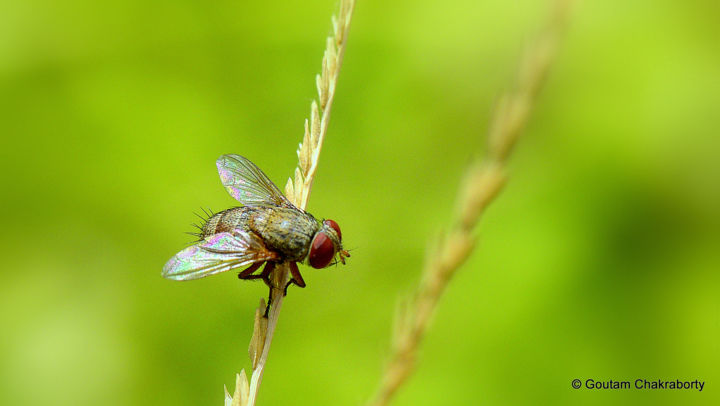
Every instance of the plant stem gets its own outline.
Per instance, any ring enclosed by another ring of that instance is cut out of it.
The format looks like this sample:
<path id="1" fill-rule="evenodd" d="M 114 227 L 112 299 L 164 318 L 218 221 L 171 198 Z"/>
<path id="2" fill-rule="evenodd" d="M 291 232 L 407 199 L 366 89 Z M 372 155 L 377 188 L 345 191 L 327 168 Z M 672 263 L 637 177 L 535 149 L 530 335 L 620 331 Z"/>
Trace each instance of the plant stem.
<path id="1" fill-rule="evenodd" d="M 339 73 L 346 47 L 346 41 L 355 2 L 354 0 L 342 0 L 337 18 L 333 18 L 333 36 L 328 38 L 322 62 L 321 74 L 316 77 L 318 92 L 318 100 L 312 102 L 310 120 L 306 120 L 303 141 L 297 151 L 299 162 L 293 178 L 289 179 L 285 189 L 285 194 L 294 205 L 303 210 L 306 208 L 313 181 L 317 168 L 321 149 L 328 128 L 330 115 Z M 261 302 L 260 311 L 256 311 L 255 326 L 249 349 L 250 356 L 253 363 L 253 369 L 248 389 L 250 393 L 239 393 L 248 385 L 239 385 L 232 399 L 226 393 L 226 405 L 239 406 L 255 406 L 262 378 L 268 358 L 270 347 L 277 324 L 284 296 L 285 287 L 289 278 L 288 264 L 279 264 L 270 276 L 272 287 L 270 291 L 269 306 L 267 317 L 263 316 L 264 310 Z M 248 399 L 245 404 L 242 399 Z"/>
<path id="2" fill-rule="evenodd" d="M 419 346 L 426 332 L 440 298 L 451 279 L 472 252 L 475 245 L 474 228 L 483 212 L 499 193 L 507 180 L 506 174 L 507 160 L 528 119 L 537 95 L 547 73 L 563 28 L 570 1 L 557 1 L 550 20 L 545 28 L 524 55 L 513 90 L 502 98 L 492 118 L 488 138 L 488 151 L 484 161 L 475 160 L 468 169 L 458 197 L 459 204 L 454 223 L 447 235 L 431 250 L 425 262 L 422 279 L 413 296 L 412 302 L 401 310 L 397 318 L 391 356 L 381 379 L 380 385 L 368 406 L 384 406 L 388 404 L 401 386 L 405 383 L 414 370 Z"/>
<path id="3" fill-rule="evenodd" d="M 260 385 L 267 360 L 272 340 L 279 316 L 280 311 L 284 297 L 284 283 L 288 278 L 289 268 L 284 264 L 274 270 L 272 276 L 273 287 L 270 292 L 270 305 L 267 318 L 267 324 L 262 352 L 261 356 L 254 367 L 250 382 L 248 405 L 255 405 Z M 280 281 L 280 284 L 275 283 Z"/>

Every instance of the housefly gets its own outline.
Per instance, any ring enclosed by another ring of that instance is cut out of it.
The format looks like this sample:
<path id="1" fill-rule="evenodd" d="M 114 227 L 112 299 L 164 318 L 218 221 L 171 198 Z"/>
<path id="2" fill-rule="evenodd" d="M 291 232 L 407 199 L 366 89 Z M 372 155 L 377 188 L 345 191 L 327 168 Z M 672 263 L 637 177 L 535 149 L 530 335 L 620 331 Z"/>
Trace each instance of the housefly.
<path id="1" fill-rule="evenodd" d="M 179 252 L 165 264 L 162 274 L 165 278 L 176 280 L 192 280 L 247 266 L 237 277 L 241 279 L 262 279 L 272 288 L 269 278 L 270 274 L 278 264 L 288 263 L 292 278 L 285 289 L 292 283 L 300 287 L 307 286 L 297 266 L 298 261 L 317 269 L 324 268 L 339 261 L 344 264 L 349 254 L 342 246 L 342 235 L 339 225 L 333 220 L 317 220 L 314 216 L 292 204 L 260 169 L 248 159 L 239 155 L 223 155 L 217 161 L 217 166 L 222 183 L 233 198 L 240 202 L 243 206 L 228 209 L 210 216 L 201 227 L 200 240 Z M 255 272 L 264 264 L 265 268 L 259 273 Z"/>

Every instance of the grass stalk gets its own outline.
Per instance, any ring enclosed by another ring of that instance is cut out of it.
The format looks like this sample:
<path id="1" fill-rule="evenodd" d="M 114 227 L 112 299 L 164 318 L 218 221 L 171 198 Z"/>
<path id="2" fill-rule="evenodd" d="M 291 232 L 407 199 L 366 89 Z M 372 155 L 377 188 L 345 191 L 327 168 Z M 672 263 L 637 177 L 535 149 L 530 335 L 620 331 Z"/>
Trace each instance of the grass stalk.
<path id="1" fill-rule="evenodd" d="M 293 176 L 288 181 L 285 187 L 285 194 L 293 204 L 302 209 L 306 208 L 314 177 L 317 169 L 321 149 L 327 131 L 339 73 L 346 47 L 346 42 L 355 1 L 351 0 L 341 0 L 338 15 L 332 17 L 333 35 L 327 38 L 325 51 L 323 55 L 321 73 L 316 76 L 318 98 L 311 103 L 310 119 L 306 119 L 304 135 L 297 151 L 298 165 Z M 253 369 L 249 384 L 244 370 L 237 375 L 235 392 L 232 397 L 225 389 L 225 406 L 255 406 L 264 370 L 267 363 L 270 347 L 277 324 L 284 296 L 283 290 L 289 278 L 289 268 L 285 265 L 276 267 L 271 276 L 272 288 L 270 294 L 270 305 L 268 316 L 264 318 L 265 304 L 262 300 L 255 314 L 254 328 L 248 351 L 252 362 Z"/>
<path id="2" fill-rule="evenodd" d="M 557 1 L 547 23 L 524 54 L 513 89 L 501 98 L 493 115 L 487 139 L 487 152 L 485 158 L 473 161 L 467 170 L 457 198 L 458 202 L 454 220 L 448 232 L 436 243 L 431 246 L 424 264 L 421 281 L 412 296 L 412 300 L 401 308 L 396 319 L 391 355 L 385 368 L 378 388 L 368 406 L 386 406 L 415 369 L 418 350 L 443 292 L 460 266 L 465 262 L 475 247 L 474 229 L 480 217 L 488 206 L 498 195 L 507 181 L 507 161 L 529 118 L 532 108 L 554 56 L 561 32 L 564 28 L 569 7 L 569 1 Z"/>

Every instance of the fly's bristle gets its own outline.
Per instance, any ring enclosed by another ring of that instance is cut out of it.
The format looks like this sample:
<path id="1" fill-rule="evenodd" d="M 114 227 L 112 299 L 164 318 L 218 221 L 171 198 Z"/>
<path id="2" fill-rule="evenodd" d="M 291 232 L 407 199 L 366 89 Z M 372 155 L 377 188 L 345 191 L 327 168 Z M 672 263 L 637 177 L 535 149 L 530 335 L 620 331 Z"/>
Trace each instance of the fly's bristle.
<path id="1" fill-rule="evenodd" d="M 206 208 L 201 207 L 200 209 L 204 215 L 204 216 L 196 212 L 193 213 L 204 221 L 206 221 L 210 218 L 215 215 L 214 211 L 212 209 Z"/>
<path id="2" fill-rule="evenodd" d="M 210 218 L 216 214 L 212 209 L 206 208 L 201 207 L 202 214 L 197 212 L 193 212 L 194 215 L 200 219 L 199 223 L 190 224 L 200 232 L 187 232 L 186 234 L 192 235 L 197 237 L 200 241 L 205 234 L 205 229 L 204 231 L 205 226 Z"/>
<path id="3" fill-rule="evenodd" d="M 214 216 L 215 213 L 210 208 L 206 209 L 205 208 L 201 208 L 201 209 L 205 215 L 206 216 L 205 220 L 209 219 L 210 217 Z"/>
<path id="4" fill-rule="evenodd" d="M 191 226 L 198 230 L 198 232 L 186 232 L 186 234 L 192 235 L 198 238 L 197 242 L 201 240 L 205 234 L 205 230 L 204 229 L 209 219 L 215 215 L 212 209 L 206 208 L 201 207 L 202 214 L 195 212 L 192 213 L 201 220 L 197 223 L 192 223 Z"/>

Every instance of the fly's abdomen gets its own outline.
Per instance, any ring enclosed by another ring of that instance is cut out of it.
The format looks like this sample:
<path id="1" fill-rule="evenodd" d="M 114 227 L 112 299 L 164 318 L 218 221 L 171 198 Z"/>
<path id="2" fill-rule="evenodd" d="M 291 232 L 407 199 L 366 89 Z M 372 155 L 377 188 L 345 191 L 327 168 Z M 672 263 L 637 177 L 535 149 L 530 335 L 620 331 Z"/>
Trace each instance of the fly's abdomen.
<path id="1" fill-rule="evenodd" d="M 247 211 L 248 207 L 236 207 L 215 214 L 209 218 L 202 228 L 202 238 L 222 232 L 231 232 L 236 228 L 246 229 L 242 225 L 247 223 L 247 219 L 248 215 Z"/>

